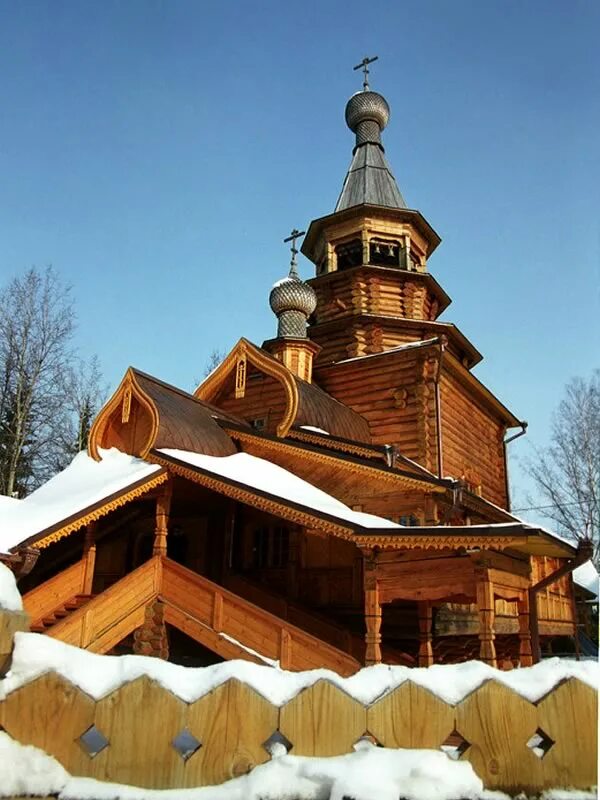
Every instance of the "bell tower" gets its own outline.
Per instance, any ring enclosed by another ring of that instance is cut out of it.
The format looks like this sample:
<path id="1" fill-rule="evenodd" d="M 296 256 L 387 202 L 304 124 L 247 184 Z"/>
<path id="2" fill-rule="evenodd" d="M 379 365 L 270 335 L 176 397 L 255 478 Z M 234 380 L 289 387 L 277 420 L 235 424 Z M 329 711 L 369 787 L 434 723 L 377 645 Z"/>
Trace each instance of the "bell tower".
<path id="1" fill-rule="evenodd" d="M 323 347 L 317 361 L 325 363 L 382 352 L 402 344 L 430 337 L 429 327 L 449 304 L 451 300 L 427 269 L 428 259 L 442 240 L 419 211 L 408 208 L 386 159 L 381 137 L 390 117 L 390 109 L 385 97 L 369 88 L 367 67 L 374 59 L 365 59 L 355 69 L 362 68 L 365 73 L 363 90 L 352 95 L 345 108 L 346 123 L 355 136 L 354 154 L 333 214 L 311 222 L 301 252 L 316 265 L 316 277 L 309 281 L 317 295 L 317 305 L 308 329 L 308 336 Z"/>

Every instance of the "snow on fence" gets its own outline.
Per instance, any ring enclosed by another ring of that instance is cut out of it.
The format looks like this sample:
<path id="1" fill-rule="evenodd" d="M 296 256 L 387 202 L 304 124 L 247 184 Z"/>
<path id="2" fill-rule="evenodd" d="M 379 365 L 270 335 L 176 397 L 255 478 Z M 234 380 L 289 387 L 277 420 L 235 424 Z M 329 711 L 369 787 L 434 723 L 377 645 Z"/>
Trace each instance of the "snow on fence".
<path id="1" fill-rule="evenodd" d="M 588 788 L 596 784 L 597 691 L 574 677 L 556 686 L 537 703 L 532 703 L 497 681 L 488 681 L 454 706 L 409 680 L 367 707 L 330 682 L 321 679 L 278 708 L 245 683 L 232 678 L 190 704 L 145 675 L 124 684 L 97 701 L 55 672 L 48 672 L 10 692 L 0 704 L 0 725 L 18 742 L 35 745 L 56 758 L 71 774 L 151 788 L 175 788 L 219 784 L 268 760 L 273 743 L 282 742 L 294 755 L 330 756 L 351 752 L 353 746 L 366 732 L 387 747 L 439 749 L 443 744 L 456 756 L 470 761 L 488 789 L 534 792 L 550 787 Z"/>

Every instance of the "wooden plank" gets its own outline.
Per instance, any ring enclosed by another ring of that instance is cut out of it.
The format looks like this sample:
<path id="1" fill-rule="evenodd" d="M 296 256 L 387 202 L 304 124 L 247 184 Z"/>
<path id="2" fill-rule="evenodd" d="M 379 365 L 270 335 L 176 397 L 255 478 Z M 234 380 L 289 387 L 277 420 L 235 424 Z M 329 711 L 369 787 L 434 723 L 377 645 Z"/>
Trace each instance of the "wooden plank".
<path id="1" fill-rule="evenodd" d="M 540 760 L 526 744 L 537 729 L 537 710 L 535 706 L 500 683 L 489 680 L 456 706 L 456 729 L 471 744 L 462 757 L 471 762 L 473 767 L 488 789 L 499 789 L 512 795 L 522 792 L 535 794 L 542 781 L 542 769 Z"/>
<path id="2" fill-rule="evenodd" d="M 563 786 L 585 789 L 598 784 L 598 694 L 595 689 L 575 679 L 570 679 L 556 687 L 538 703 L 538 726 L 555 742 L 541 762 L 544 788 Z"/>
<path id="3" fill-rule="evenodd" d="M 0 723 L 11 737 L 23 744 L 36 746 L 57 759 L 67 771 L 74 775 L 87 774 L 90 759 L 77 740 L 94 722 L 95 701 L 64 678 L 53 672 L 48 672 L 31 682 L 10 693 L 0 706 Z"/>
<path id="4" fill-rule="evenodd" d="M 438 749 L 454 728 L 454 708 L 426 690 L 410 681 L 407 681 L 373 704 L 367 711 L 367 729 L 384 747 L 399 748 L 425 748 Z"/>
<path id="5" fill-rule="evenodd" d="M 172 741 L 185 727 L 186 704 L 145 675 L 124 685 L 99 701 L 96 705 L 94 720 L 96 726 L 110 742 L 109 746 L 91 760 L 86 775 L 102 780 L 158 789 L 182 785 L 183 775 L 183 759 L 172 746 Z"/>
<path id="6" fill-rule="evenodd" d="M 353 745 L 367 729 L 366 708 L 327 680 L 321 680 L 302 691 L 280 710 L 280 730 L 293 745 L 292 754 L 307 756 L 333 756 L 351 752 Z"/>
<path id="7" fill-rule="evenodd" d="M 81 560 L 74 564 L 25 594 L 23 598 L 24 609 L 29 615 L 33 623 L 40 621 L 44 617 L 50 615 L 54 610 L 78 594 L 82 593 L 86 562 Z"/>
<path id="8" fill-rule="evenodd" d="M 278 709 L 251 688 L 236 680 L 229 680 L 187 707 L 186 726 L 202 743 L 201 749 L 186 762 L 184 769 L 183 786 L 194 786 L 218 784 L 248 772 L 254 767 L 268 760 L 269 756 L 262 745 L 277 728 Z"/>

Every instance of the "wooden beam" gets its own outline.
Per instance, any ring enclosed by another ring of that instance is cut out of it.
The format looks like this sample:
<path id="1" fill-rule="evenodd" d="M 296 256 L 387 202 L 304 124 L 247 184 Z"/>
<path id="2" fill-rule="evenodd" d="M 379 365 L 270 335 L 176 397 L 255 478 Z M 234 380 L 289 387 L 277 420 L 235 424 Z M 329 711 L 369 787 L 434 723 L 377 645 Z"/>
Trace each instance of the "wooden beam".
<path id="1" fill-rule="evenodd" d="M 432 608 L 430 603 L 426 602 L 420 602 L 417 604 L 418 612 L 419 638 L 418 667 L 427 667 L 433 664 L 432 633 Z"/>
<path id="2" fill-rule="evenodd" d="M 155 531 L 153 549 L 153 556 L 167 556 L 167 539 L 169 519 L 173 488 L 172 481 L 168 480 L 164 485 L 156 500 L 155 523 Z"/>
<path id="3" fill-rule="evenodd" d="M 382 659 L 381 650 L 381 635 L 382 611 L 379 596 L 379 590 L 377 578 L 377 562 L 375 553 L 371 550 L 363 551 L 364 596 L 365 600 L 365 620 L 366 630 L 365 639 L 366 643 L 365 662 L 367 666 L 381 663 Z"/>
<path id="4" fill-rule="evenodd" d="M 83 551 L 83 555 L 84 567 L 82 585 L 82 594 L 87 595 L 91 595 L 92 591 L 94 575 L 96 555 L 96 543 L 95 538 L 96 526 L 96 522 L 90 522 L 86 527 Z"/>
<path id="5" fill-rule="evenodd" d="M 529 591 L 522 593 L 521 598 L 517 601 L 519 633 L 519 661 L 521 667 L 532 666 L 533 662 L 532 651 L 532 644 L 530 624 Z"/>
<path id="6" fill-rule="evenodd" d="M 480 659 L 493 667 L 497 666 L 495 643 L 494 644 L 495 635 L 494 631 L 495 611 L 494 588 L 487 569 L 476 569 L 476 600 L 478 609 L 479 619 Z"/>

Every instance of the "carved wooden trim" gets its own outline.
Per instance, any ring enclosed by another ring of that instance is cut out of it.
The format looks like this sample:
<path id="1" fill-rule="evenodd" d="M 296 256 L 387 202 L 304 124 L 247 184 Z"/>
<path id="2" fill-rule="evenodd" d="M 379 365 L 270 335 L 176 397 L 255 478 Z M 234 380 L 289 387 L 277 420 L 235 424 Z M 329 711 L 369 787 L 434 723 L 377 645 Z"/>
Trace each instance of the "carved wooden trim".
<path id="1" fill-rule="evenodd" d="M 129 368 L 119 386 L 113 395 L 99 412 L 91 428 L 88 443 L 88 454 L 97 461 L 101 460 L 99 450 L 103 436 L 113 414 L 120 408 L 121 412 L 121 421 L 125 423 L 129 420 L 132 398 L 136 399 L 150 414 L 152 422 L 151 432 L 145 445 L 141 452 L 137 454 L 140 458 L 144 458 L 150 450 L 157 436 L 159 425 L 159 416 L 158 411 L 153 401 L 141 388 L 137 382 L 133 370 Z"/>
<path id="2" fill-rule="evenodd" d="M 169 476 L 167 472 L 162 472 L 150 478 L 142 484 L 112 499 L 105 504 L 97 507 L 93 510 L 35 542 L 35 548 L 43 549 L 85 526 L 90 524 L 132 501 L 146 494 L 167 480 Z"/>
<path id="3" fill-rule="evenodd" d="M 224 360 L 206 379 L 194 392 L 194 396 L 203 401 L 211 402 L 231 372 L 236 369 L 240 359 L 245 359 L 263 372 L 281 383 L 285 392 L 287 405 L 284 417 L 277 427 L 277 434 L 282 437 L 287 434 L 297 414 L 299 400 L 297 387 L 293 376 L 287 368 L 274 359 L 261 354 L 258 348 L 247 340 L 242 338 Z"/>
<path id="4" fill-rule="evenodd" d="M 375 466 L 342 460 L 339 456 L 311 450 L 308 454 L 311 460 L 327 464 L 338 469 L 342 468 L 351 473 L 363 475 L 375 478 L 379 482 L 391 483 L 396 485 L 400 484 L 408 490 L 423 490 L 425 486 L 428 492 L 446 493 L 448 486 L 439 486 L 432 484 L 431 480 L 421 479 L 417 476 L 411 477 L 401 474 L 386 471 Z M 227 431 L 231 438 L 242 443 L 246 442 L 251 444 L 257 442 L 256 434 L 231 429 L 225 426 Z M 286 447 L 286 442 L 275 441 L 264 438 L 260 438 L 260 447 L 279 449 Z M 317 443 L 323 445 L 322 440 Z"/>
<path id="5" fill-rule="evenodd" d="M 322 519 L 317 513 L 313 514 L 292 508 L 284 504 L 263 496 L 250 489 L 245 489 L 239 486 L 235 486 L 223 479 L 207 475 L 192 468 L 184 466 L 162 458 L 155 452 L 150 455 L 150 460 L 167 468 L 172 472 L 191 481 L 238 501 L 279 517 L 323 534 L 330 534 L 350 541 L 354 541 L 353 530 L 350 526 L 346 526 Z M 315 529 L 315 520 L 319 528 Z"/>

